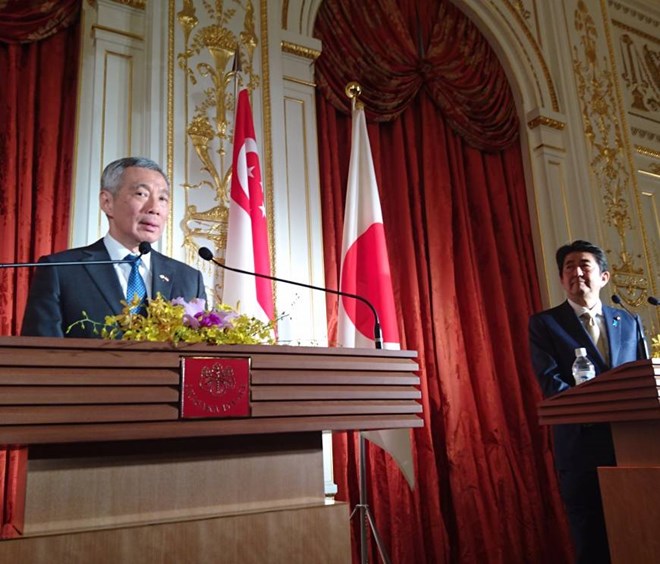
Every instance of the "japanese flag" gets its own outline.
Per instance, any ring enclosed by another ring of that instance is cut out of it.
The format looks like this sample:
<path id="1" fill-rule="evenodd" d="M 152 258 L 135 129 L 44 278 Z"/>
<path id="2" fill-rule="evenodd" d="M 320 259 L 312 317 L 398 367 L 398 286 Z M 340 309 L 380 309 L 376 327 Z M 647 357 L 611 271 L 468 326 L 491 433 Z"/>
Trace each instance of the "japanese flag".
<path id="1" fill-rule="evenodd" d="M 352 141 L 345 210 L 340 279 L 340 291 L 365 297 L 374 306 L 380 321 L 385 348 L 399 349 L 400 345 L 387 248 L 379 196 L 364 110 L 356 104 L 353 110 L 352 125 Z M 373 312 L 364 304 L 352 298 L 341 296 L 339 303 L 338 332 L 338 345 L 346 347 L 373 348 L 375 344 Z M 399 466 L 410 486 L 414 488 L 414 468 L 411 449 L 410 433 L 408 429 L 363 432 L 365 437 L 390 453 Z"/>

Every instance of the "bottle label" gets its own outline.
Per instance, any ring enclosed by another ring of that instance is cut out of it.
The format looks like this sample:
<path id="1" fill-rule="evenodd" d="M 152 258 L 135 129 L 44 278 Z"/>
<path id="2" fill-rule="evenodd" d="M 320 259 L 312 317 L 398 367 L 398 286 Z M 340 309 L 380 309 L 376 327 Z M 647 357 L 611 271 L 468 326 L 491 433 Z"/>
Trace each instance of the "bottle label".
<path id="1" fill-rule="evenodd" d="M 578 385 L 587 381 L 593 378 L 596 375 L 591 371 L 578 371 L 574 376 L 575 380 Z"/>

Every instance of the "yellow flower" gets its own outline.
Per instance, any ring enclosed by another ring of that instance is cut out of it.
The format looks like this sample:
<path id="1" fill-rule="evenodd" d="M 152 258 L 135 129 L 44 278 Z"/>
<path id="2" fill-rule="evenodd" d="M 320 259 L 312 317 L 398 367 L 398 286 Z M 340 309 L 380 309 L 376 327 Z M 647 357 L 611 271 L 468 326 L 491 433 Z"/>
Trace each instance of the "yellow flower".
<path id="1" fill-rule="evenodd" d="M 201 343 L 216 344 L 274 344 L 274 322 L 265 323 L 257 319 L 238 312 L 225 304 L 219 304 L 210 310 L 205 309 L 204 301 L 196 299 L 188 302 L 180 298 L 170 301 L 158 294 L 156 298 L 150 300 L 144 309 L 143 314 L 131 313 L 131 309 L 139 304 L 139 298 L 130 303 L 122 301 L 123 307 L 121 314 L 106 317 L 103 323 L 90 320 L 83 311 L 83 318 L 69 327 L 67 332 L 77 324 L 91 323 L 102 338 L 140 341 Z"/>

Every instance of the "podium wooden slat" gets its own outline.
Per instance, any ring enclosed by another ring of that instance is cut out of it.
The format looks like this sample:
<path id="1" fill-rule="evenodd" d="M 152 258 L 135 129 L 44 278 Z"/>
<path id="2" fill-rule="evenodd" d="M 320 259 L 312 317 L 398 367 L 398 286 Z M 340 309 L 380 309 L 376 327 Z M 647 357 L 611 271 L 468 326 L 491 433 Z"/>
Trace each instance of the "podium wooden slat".
<path id="1" fill-rule="evenodd" d="M 4 367 L 0 375 L 0 386 L 9 385 L 27 385 L 31 386 L 52 385 L 79 385 L 83 384 L 88 386 L 103 385 L 134 384 L 137 378 L 144 384 L 178 385 L 180 378 L 178 368 L 161 369 L 147 368 L 124 368 L 120 371 L 110 368 L 66 367 L 66 371 L 59 367 L 39 367 L 36 371 L 34 366 Z"/>
<path id="2" fill-rule="evenodd" d="M 22 425 L 75 423 L 145 421 L 177 420 L 179 412 L 177 404 L 137 404 L 135 405 L 82 405 L 78 406 L 62 405 L 36 406 L 0 406 L 0 425 Z"/>
<path id="3" fill-rule="evenodd" d="M 252 386 L 252 402 L 269 401 L 279 401 L 289 399 L 295 400 L 340 399 L 350 400 L 355 399 L 422 399 L 419 390 L 411 386 L 407 387 L 389 385 L 359 386 L 353 386 L 343 385 L 339 386 L 321 385 L 298 385 L 294 386 Z"/>
<path id="4" fill-rule="evenodd" d="M 4 425 L 2 430 L 3 444 L 31 444 L 76 443 L 100 441 L 126 441 L 153 440 L 170 438 L 217 437 L 223 436 L 298 433 L 326 430 L 331 431 L 343 431 L 349 429 L 371 430 L 397 428 L 414 428 L 424 426 L 418 413 L 390 413 L 364 414 L 364 409 L 360 414 L 342 415 L 330 415 L 316 414 L 304 417 L 294 416 L 215 420 L 200 420 L 143 422 L 139 420 L 106 424 L 97 422 L 65 425 Z"/>
<path id="5" fill-rule="evenodd" d="M 360 413 L 365 414 L 399 414 L 422 413 L 422 405 L 415 401 L 398 400 L 384 401 L 351 401 L 317 401 L 295 402 L 288 401 L 268 402 L 261 402 L 253 405 L 252 417 L 292 416 L 305 415 L 319 415 L 356 414 Z"/>
<path id="6" fill-rule="evenodd" d="M 252 379 L 253 385 L 296 384 L 344 384 L 361 385 L 380 384 L 385 378 L 389 385 L 420 385 L 419 377 L 406 372 L 374 371 L 370 372 L 364 371 L 344 371 L 340 372 L 324 370 L 274 370 L 264 369 L 256 370 L 253 366 Z"/>
<path id="7" fill-rule="evenodd" d="M 35 405 L 50 404 L 61 405 L 84 404 L 116 404 L 147 403 L 176 403 L 179 399 L 179 390 L 172 386 L 66 386 L 30 386 L 26 385 L 21 387 L 11 386 L 1 386 L 0 405 Z"/>

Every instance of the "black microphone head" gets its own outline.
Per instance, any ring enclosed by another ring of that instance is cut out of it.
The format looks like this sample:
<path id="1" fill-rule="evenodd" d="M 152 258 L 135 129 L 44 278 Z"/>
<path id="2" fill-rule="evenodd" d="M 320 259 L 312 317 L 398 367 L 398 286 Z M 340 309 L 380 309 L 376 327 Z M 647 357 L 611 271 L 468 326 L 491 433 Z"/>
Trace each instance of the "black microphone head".
<path id="1" fill-rule="evenodd" d="M 138 247 L 140 255 L 144 255 L 150 253 L 152 249 L 151 244 L 146 241 L 142 241 L 144 242 L 140 242 L 139 247 Z"/>
<path id="2" fill-rule="evenodd" d="M 200 247 L 198 251 L 199 256 L 203 259 L 207 261 L 211 261 L 214 257 L 212 251 L 206 247 Z"/>
<path id="3" fill-rule="evenodd" d="M 653 296 L 649 296 L 648 299 L 648 303 L 650 303 L 652 305 L 656 306 L 660 305 L 660 300 Z"/>
<path id="4" fill-rule="evenodd" d="M 621 299 L 617 294 L 613 294 L 611 297 L 612 302 L 613 302 L 618 305 L 621 305 L 622 300 Z"/>

